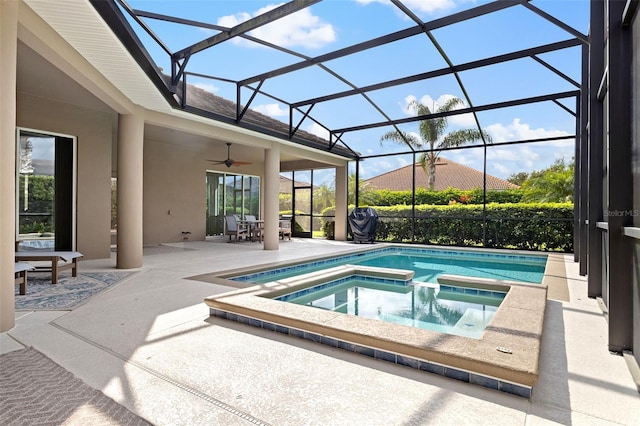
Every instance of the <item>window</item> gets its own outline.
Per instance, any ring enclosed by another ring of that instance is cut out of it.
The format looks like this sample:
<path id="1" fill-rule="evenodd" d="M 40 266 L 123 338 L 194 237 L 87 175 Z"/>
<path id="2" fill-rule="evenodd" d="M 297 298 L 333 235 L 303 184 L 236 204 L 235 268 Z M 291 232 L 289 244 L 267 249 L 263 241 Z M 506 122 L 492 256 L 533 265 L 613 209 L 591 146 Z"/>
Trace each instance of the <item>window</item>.
<path id="1" fill-rule="evenodd" d="M 67 136 L 49 134 L 18 128 L 17 142 L 16 189 L 17 222 L 16 231 L 16 238 L 22 249 L 67 250 L 75 250 L 75 139 Z"/>

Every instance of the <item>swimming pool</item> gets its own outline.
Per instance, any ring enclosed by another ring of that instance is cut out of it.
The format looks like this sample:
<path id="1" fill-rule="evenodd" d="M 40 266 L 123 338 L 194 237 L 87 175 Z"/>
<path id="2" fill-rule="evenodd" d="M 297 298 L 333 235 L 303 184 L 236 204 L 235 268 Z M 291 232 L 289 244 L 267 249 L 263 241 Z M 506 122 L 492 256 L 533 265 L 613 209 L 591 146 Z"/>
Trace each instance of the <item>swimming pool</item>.
<path id="1" fill-rule="evenodd" d="M 460 250 L 446 249 L 418 248 L 402 246 L 391 246 L 351 254 L 276 268 L 228 277 L 228 279 L 235 281 L 260 284 L 279 280 L 340 265 L 351 264 L 388 268 L 414 270 L 414 282 L 437 283 L 438 276 L 446 274 L 511 281 L 515 281 L 538 284 L 542 282 L 547 259 L 546 255 L 532 255 L 503 253 L 458 249 Z"/>
<path id="2" fill-rule="evenodd" d="M 299 290 L 276 297 L 276 300 L 362 317 L 444 333 L 475 338 L 479 338 L 496 312 L 499 305 L 506 296 L 505 292 L 441 285 L 412 285 L 403 281 L 383 280 L 372 277 L 351 275 L 346 277 Z"/>

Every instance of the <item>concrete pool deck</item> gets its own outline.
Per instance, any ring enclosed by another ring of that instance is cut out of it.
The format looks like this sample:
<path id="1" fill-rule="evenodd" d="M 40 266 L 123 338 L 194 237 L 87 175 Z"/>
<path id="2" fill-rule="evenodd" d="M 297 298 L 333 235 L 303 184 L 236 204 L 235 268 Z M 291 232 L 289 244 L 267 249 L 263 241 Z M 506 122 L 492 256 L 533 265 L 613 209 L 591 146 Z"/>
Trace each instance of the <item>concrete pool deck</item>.
<path id="1" fill-rule="evenodd" d="M 209 316 L 209 309 L 202 299 L 231 291 L 233 287 L 188 277 L 258 265 L 292 261 L 304 256 L 335 254 L 357 250 L 359 245 L 321 240 L 297 240 L 282 242 L 279 251 L 265 251 L 259 243 L 226 244 L 224 239 L 182 243 L 145 248 L 144 266 L 126 280 L 72 311 L 17 311 L 15 328 L 0 335 L 0 350 L 4 353 L 32 346 L 99 391 L 156 425 L 238 425 L 261 424 L 404 425 L 437 424 L 537 425 L 560 424 L 635 425 L 640 417 L 640 395 L 622 356 L 609 354 L 606 342 L 607 322 L 596 300 L 586 297 L 586 280 L 578 275 L 572 255 L 558 255 L 557 269 L 566 275 L 559 299 L 554 299 L 549 286 L 540 351 L 539 375 L 530 400 L 430 374 L 286 335 Z M 115 258 L 80 262 L 80 272 L 114 270 Z"/>

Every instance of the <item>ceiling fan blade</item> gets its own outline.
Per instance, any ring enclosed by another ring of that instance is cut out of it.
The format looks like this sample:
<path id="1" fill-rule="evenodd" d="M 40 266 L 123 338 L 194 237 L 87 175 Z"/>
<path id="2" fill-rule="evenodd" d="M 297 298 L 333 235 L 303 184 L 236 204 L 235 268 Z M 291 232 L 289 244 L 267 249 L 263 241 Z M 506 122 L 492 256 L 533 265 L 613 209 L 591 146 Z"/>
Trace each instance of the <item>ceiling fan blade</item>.
<path id="1" fill-rule="evenodd" d="M 249 162 L 237 161 L 231 159 L 230 156 L 230 149 L 231 143 L 227 141 L 227 148 L 228 152 L 227 159 L 223 160 L 206 160 L 209 161 L 215 165 L 219 165 L 223 164 L 228 167 L 235 166 L 245 165 L 249 165 L 253 163 Z"/>

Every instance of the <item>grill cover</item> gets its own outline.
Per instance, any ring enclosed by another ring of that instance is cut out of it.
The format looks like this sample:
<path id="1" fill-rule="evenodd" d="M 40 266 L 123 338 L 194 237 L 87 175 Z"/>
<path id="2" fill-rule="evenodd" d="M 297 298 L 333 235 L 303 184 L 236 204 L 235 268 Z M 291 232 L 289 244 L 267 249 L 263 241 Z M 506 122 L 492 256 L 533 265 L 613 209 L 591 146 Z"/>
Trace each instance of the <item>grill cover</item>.
<path id="1" fill-rule="evenodd" d="M 349 216 L 349 222 L 352 234 L 355 242 L 372 242 L 374 241 L 378 220 L 378 216 L 375 210 L 370 207 L 358 207 L 353 210 Z"/>

